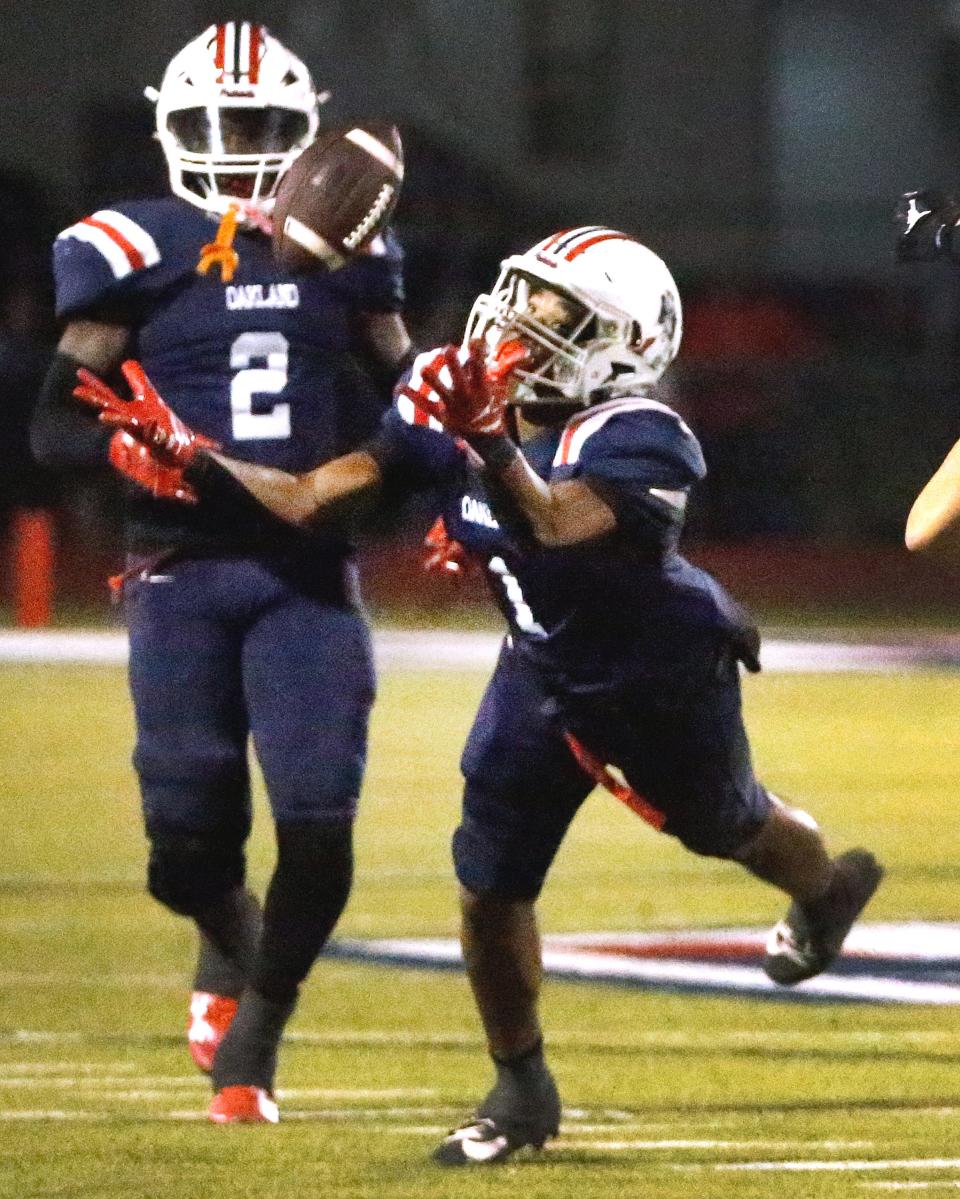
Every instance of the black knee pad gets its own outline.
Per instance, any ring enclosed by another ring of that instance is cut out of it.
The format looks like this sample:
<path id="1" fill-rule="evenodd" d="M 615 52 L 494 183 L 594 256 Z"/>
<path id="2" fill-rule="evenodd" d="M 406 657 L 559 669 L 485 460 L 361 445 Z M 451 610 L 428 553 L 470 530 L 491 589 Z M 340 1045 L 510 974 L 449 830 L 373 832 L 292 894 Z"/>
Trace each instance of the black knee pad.
<path id="1" fill-rule="evenodd" d="M 241 845 L 224 843 L 220 840 L 200 835 L 179 834 L 156 837 L 152 840 L 148 865 L 148 891 L 152 896 L 178 914 L 195 917 L 225 895 L 243 884 L 245 877 L 245 855 Z"/>

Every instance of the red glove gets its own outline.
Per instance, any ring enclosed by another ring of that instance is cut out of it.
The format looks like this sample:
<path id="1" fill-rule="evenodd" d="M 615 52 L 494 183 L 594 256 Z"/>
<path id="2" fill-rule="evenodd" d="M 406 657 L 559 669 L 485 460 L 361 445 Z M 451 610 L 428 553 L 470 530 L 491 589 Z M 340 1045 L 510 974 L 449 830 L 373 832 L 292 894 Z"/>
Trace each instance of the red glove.
<path id="1" fill-rule="evenodd" d="M 426 535 L 423 544 L 428 551 L 422 562 L 423 568 L 427 573 L 448 573 L 458 580 L 465 576 L 470 565 L 469 553 L 460 542 L 449 537 L 443 518 L 439 516 Z"/>
<path id="2" fill-rule="evenodd" d="M 138 362 L 129 359 L 120 366 L 132 392 L 131 400 L 124 400 L 94 374 L 82 367 L 76 372 L 81 384 L 72 391 L 75 397 L 97 409 L 100 422 L 120 427 L 145 446 L 159 465 L 182 470 L 189 466 L 199 449 L 218 448 L 216 443 L 192 430 L 181 421 L 158 394 Z"/>
<path id="3" fill-rule="evenodd" d="M 169 466 L 157 460 L 154 450 L 136 439 L 124 429 L 118 429 L 111 438 L 108 452 L 109 460 L 116 470 L 140 486 L 147 489 L 157 498 L 196 503 L 198 498 L 193 488 L 185 481 L 182 468 Z"/>
<path id="4" fill-rule="evenodd" d="M 487 367 L 485 344 L 478 339 L 471 342 L 465 352 L 452 345 L 420 357 L 415 363 L 410 382 L 399 389 L 421 411 L 436 418 L 449 433 L 469 438 L 473 436 L 502 436 L 508 434 L 505 420 L 508 376 L 528 355 L 520 342 L 510 342 L 501 348 L 492 367 Z"/>

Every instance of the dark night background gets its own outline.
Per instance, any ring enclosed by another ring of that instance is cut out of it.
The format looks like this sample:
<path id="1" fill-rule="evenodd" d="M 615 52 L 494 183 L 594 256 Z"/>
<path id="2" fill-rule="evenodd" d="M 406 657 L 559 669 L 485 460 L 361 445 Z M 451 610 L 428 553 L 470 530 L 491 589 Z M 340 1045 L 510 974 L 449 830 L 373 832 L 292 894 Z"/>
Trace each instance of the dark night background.
<path id="1" fill-rule="evenodd" d="M 49 246 L 58 229 L 112 200 L 165 191 L 166 176 L 143 86 L 158 83 L 168 58 L 212 21 L 240 17 L 261 20 L 309 64 L 319 87 L 333 91 L 326 119 L 390 117 L 406 141 L 407 178 L 395 221 L 408 255 L 409 324 L 422 345 L 457 337 L 473 295 L 491 286 L 500 258 L 561 226 L 603 222 L 629 231 L 663 255 L 678 279 L 685 310 L 686 337 L 669 382 L 670 396 L 701 436 L 711 473 L 692 514 L 689 549 L 752 599 L 775 609 L 811 601 L 846 608 L 948 603 L 956 582 L 951 572 L 907 559 L 899 544 L 910 501 L 960 432 L 960 268 L 947 264 L 905 266 L 894 263 L 891 212 L 899 192 L 921 186 L 960 187 L 960 3 L 937 0 L 663 0 L 584 0 L 573 6 L 542 0 L 327 0 L 249 5 L 241 12 L 190 0 L 157 4 L 53 1 L 26 7 L 1 1 L 4 35 L 0 45 L 0 410 L 3 414 L 0 533 L 17 509 L 53 508 L 59 543 L 58 610 L 107 608 L 101 574 L 118 560 L 113 481 L 54 480 L 33 466 L 26 448 L 26 419 L 57 333 L 52 316 Z"/>

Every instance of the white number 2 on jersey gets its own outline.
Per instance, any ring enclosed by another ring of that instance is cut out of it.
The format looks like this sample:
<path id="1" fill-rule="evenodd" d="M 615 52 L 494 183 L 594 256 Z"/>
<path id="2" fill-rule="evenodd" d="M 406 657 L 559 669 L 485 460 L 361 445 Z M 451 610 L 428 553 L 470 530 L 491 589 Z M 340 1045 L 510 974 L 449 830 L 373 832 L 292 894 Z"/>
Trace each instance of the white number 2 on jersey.
<path id="1" fill-rule="evenodd" d="M 248 332 L 238 336 L 231 346 L 230 367 L 236 372 L 231 383 L 232 433 L 234 440 L 285 439 L 291 436 L 290 407 L 288 403 L 277 403 L 267 412 L 253 413 L 253 396 L 258 395 L 280 395 L 288 381 L 289 343 L 283 335 L 277 332 Z M 255 361 L 265 362 L 265 366 L 250 366 Z"/>

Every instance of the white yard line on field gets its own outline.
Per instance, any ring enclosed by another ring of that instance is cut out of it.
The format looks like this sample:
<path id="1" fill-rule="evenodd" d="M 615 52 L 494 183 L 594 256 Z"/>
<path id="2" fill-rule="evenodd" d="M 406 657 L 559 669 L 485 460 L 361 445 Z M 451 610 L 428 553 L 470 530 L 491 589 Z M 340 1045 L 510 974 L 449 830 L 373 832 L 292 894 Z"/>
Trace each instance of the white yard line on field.
<path id="1" fill-rule="evenodd" d="M 149 988 L 187 990 L 188 986 L 181 974 L 133 974 L 104 972 L 100 974 L 75 974 L 67 972 L 20 972 L 6 971 L 0 973 L 0 987 L 40 987 L 55 986 L 93 988 Z"/>
<path id="2" fill-rule="evenodd" d="M 960 1041 L 960 1031 L 896 1028 L 889 1030 L 818 1030 L 814 1033 L 798 1030 L 734 1030 L 703 1033 L 668 1030 L 612 1035 L 586 1030 L 557 1030 L 551 1034 L 551 1043 L 559 1047 L 632 1051 L 674 1049 L 696 1049 L 804 1051 L 814 1043 L 819 1050 L 838 1052 L 849 1049 L 875 1050 L 909 1048 L 913 1050 L 943 1048 L 945 1056 L 956 1049 Z M 430 1033 L 404 1029 L 290 1030 L 283 1039 L 291 1044 L 374 1046 L 483 1048 L 480 1035 L 451 1030 Z M 74 1030 L 18 1030 L 0 1031 L 0 1045 L 58 1044 L 71 1045 L 110 1042 L 154 1042 L 166 1034 L 108 1033 Z M 74 1068 L 71 1064 L 41 1063 L 18 1063 L 18 1070 L 59 1073 Z M 127 986 L 132 975 L 104 975 L 99 978 L 104 985 Z M 135 1070 L 126 1063 L 104 1064 L 88 1063 L 85 1068 L 92 1070 Z M 12 976 L 26 986 L 37 976 L 27 974 Z M 160 976 L 163 987 L 173 986 L 173 976 Z M 66 986 L 74 985 L 75 978 L 60 975 Z M 178 977 L 177 988 L 186 990 L 188 982 Z M 955 1107 L 935 1109 L 951 1115 Z M 10 985 L 10 975 L 0 975 L 0 980 Z"/>
<path id="3" fill-rule="evenodd" d="M 198 1076 L 152 1076 L 148 1075 L 120 1076 L 73 1076 L 62 1073 L 57 1076 L 27 1077 L 0 1077 L 0 1089 L 6 1090 L 19 1089 L 60 1089 L 64 1090 L 77 1089 L 89 1094 L 127 1087 L 133 1082 L 143 1087 L 153 1090 L 168 1088 L 179 1090 L 209 1087 L 209 1080 Z M 0 1067 L 5 1073 L 6 1067 Z"/>
<path id="4" fill-rule="evenodd" d="M 58 1061 L 60 1062 L 3 1062 L 0 1066 L 4 1076 L 21 1076 L 34 1080 L 41 1080 L 47 1075 L 60 1076 L 117 1074 L 124 1076 L 124 1081 L 128 1081 L 137 1068 L 135 1063 L 127 1061 L 98 1063 L 92 1062 Z"/>
<path id="5" fill-rule="evenodd" d="M 929 669 L 957 669 L 960 665 L 960 651 L 954 638 L 933 636 L 902 642 L 869 644 L 785 639 L 765 639 L 760 656 L 765 669 L 774 672 L 835 672 L 897 673 Z M 488 670 L 494 663 L 502 639 L 499 633 L 448 629 L 426 630 L 379 629 L 374 632 L 375 655 L 379 669 Z M 32 630 L 0 629 L 0 662 L 82 664 L 123 664 L 128 658 L 127 634 L 121 630 Z"/>
<path id="6" fill-rule="evenodd" d="M 960 1180 L 953 1181 L 949 1180 L 908 1180 L 906 1181 L 867 1181 L 857 1184 L 863 1189 L 887 1191 L 914 1190 L 937 1190 L 960 1189 Z"/>
<path id="7" fill-rule="evenodd" d="M 931 1158 L 927 1159 L 881 1159 L 765 1161 L 687 1165 L 675 1167 L 684 1170 L 707 1170 L 729 1172 L 838 1172 L 900 1170 L 960 1170 L 960 1158 Z"/>
<path id="8" fill-rule="evenodd" d="M 96 1095 L 105 1091 L 116 1099 L 125 1096 L 130 1083 L 135 1082 L 143 1089 L 162 1094 L 164 1090 L 182 1090 L 209 1089 L 209 1080 L 198 1075 L 144 1075 L 126 1076 L 108 1075 L 92 1077 L 85 1075 L 69 1075 L 60 1067 L 57 1075 L 0 1077 L 0 1090 L 28 1089 L 45 1090 L 78 1090 L 88 1095 Z M 280 1089 L 277 1094 L 282 1098 L 308 1098 L 332 1101 L 345 1100 L 365 1100 L 431 1099 L 440 1094 L 436 1088 L 423 1087 L 365 1088 L 340 1088 L 308 1087 Z M 5 1075 L 7 1067 L 0 1067 Z"/>
<path id="9" fill-rule="evenodd" d="M 760 1140 L 743 1141 L 733 1140 L 686 1139 L 624 1139 L 620 1140 L 564 1139 L 547 1144 L 546 1148 L 555 1151 L 562 1151 L 566 1149 L 586 1149 L 616 1152 L 626 1151 L 705 1150 L 728 1152 L 767 1150 L 785 1151 L 805 1149 L 848 1150 L 856 1149 L 861 1150 L 872 1149 L 875 1143 L 871 1141 L 856 1141 Z"/>
<path id="10" fill-rule="evenodd" d="M 28 1121 L 93 1121 L 102 1122 L 111 1118 L 110 1113 L 103 1113 L 72 1110 L 51 1110 L 0 1110 L 0 1122 Z"/>

